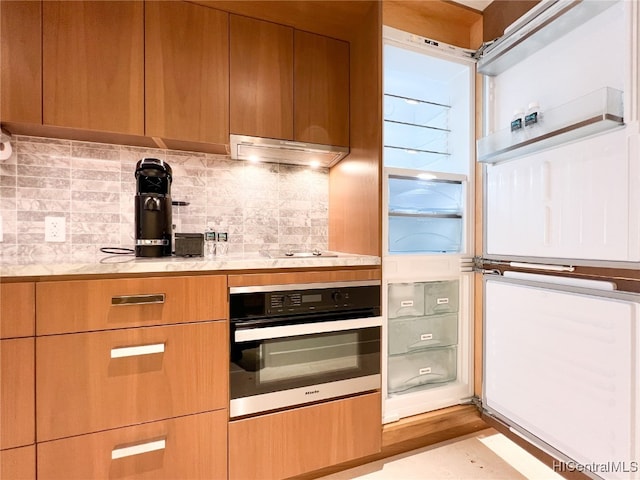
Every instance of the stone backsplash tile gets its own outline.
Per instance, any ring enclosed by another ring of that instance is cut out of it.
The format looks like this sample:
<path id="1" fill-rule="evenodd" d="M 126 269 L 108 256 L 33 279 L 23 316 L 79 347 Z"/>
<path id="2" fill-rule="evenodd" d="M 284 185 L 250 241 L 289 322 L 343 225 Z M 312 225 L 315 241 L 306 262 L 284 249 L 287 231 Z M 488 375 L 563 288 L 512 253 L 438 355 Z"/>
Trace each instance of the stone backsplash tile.
<path id="1" fill-rule="evenodd" d="M 201 232 L 210 224 L 216 231 L 229 233 L 229 253 L 252 253 L 266 250 L 270 251 L 328 249 L 328 169 L 312 170 L 298 166 L 267 164 L 254 164 L 233 160 L 229 156 L 15 135 L 13 142 L 14 152 L 11 158 L 0 164 L 0 213 L 3 223 L 2 258 L 66 255 L 72 253 L 95 253 L 103 246 L 133 247 L 135 234 L 134 227 L 135 164 L 140 158 L 151 157 L 167 161 L 173 170 L 172 199 L 189 202 L 188 206 L 173 207 L 173 219 L 183 232 Z M 46 243 L 44 239 L 44 220 L 45 216 L 62 216 L 66 218 L 66 242 Z"/>

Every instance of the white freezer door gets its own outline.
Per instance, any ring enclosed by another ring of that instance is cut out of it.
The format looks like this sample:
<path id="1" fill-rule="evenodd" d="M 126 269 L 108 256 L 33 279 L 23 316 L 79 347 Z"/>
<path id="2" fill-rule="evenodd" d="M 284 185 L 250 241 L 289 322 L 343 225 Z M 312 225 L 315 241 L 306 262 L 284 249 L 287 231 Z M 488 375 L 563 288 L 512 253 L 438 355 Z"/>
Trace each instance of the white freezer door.
<path id="1" fill-rule="evenodd" d="M 485 329 L 483 402 L 485 409 L 530 438 L 535 444 L 564 460 L 570 459 L 581 465 L 606 464 L 612 471 L 596 472 L 601 477 L 607 479 L 639 479 L 638 415 L 638 323 L 640 308 L 640 296 L 510 280 L 488 277 L 485 283 Z"/>

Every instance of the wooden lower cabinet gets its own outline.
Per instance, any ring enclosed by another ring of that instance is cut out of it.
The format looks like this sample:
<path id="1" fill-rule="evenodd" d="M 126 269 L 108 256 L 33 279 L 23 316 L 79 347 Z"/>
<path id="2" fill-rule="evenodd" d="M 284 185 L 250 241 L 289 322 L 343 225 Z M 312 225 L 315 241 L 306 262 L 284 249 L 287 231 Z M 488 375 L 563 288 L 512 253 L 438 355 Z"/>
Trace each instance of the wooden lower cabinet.
<path id="1" fill-rule="evenodd" d="M 67 480 L 108 479 L 191 479 L 222 480 L 227 478 L 227 426 L 228 411 L 224 409 L 205 413 L 74 437 L 37 444 L 38 479 L 62 479 Z"/>
<path id="2" fill-rule="evenodd" d="M 229 426 L 229 476 L 231 480 L 266 479 L 283 479 L 380 452 L 381 446 L 381 397 L 378 392 L 354 397 L 231 422 Z"/>
<path id="3" fill-rule="evenodd" d="M 0 340 L 0 449 L 6 449 L 33 444 L 35 440 L 34 401 L 34 338 L 29 338 Z"/>
<path id="4" fill-rule="evenodd" d="M 29 446 L 5 450 L 0 451 L 0 478 L 3 480 L 35 480 L 36 476 L 36 448 L 34 444 Z"/>
<path id="5" fill-rule="evenodd" d="M 180 416 L 225 408 L 228 406 L 228 322 L 218 321 L 155 327 L 151 327 L 40 337 L 36 338 L 36 400 L 37 438 L 39 442 Z"/>

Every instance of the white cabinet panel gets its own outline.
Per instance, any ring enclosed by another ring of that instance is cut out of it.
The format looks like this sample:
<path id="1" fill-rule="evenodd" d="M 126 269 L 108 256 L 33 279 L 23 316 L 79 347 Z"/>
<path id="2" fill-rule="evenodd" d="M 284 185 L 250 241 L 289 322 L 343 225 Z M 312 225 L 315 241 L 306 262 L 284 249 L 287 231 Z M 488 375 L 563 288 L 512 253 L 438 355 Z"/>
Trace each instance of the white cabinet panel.
<path id="1" fill-rule="evenodd" d="M 637 345 L 637 327 L 640 303 L 488 280 L 486 284 L 485 349 L 485 402 L 487 406 L 581 464 L 625 462 L 629 469 L 638 452 L 634 451 L 637 438 L 635 360 Z M 626 472 L 609 472 L 604 478 L 633 478 Z"/>
<path id="2" fill-rule="evenodd" d="M 634 184 L 629 175 L 631 160 L 627 155 L 627 137 L 624 129 L 501 164 L 487 167 L 487 253 L 491 255 L 503 255 L 619 261 L 639 261 L 637 250 L 630 250 L 629 218 L 634 208 L 630 201 L 630 191 Z"/>

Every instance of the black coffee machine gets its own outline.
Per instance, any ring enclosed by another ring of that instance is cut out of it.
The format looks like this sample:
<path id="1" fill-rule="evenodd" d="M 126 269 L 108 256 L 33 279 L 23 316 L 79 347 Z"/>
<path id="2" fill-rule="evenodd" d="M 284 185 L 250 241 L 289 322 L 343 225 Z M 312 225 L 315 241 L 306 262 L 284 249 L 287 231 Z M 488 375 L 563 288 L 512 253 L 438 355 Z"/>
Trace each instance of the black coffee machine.
<path id="1" fill-rule="evenodd" d="M 145 158 L 137 162 L 135 173 L 137 189 L 135 199 L 135 221 L 136 237 L 135 256 L 140 257 L 155 257 L 170 256 L 172 252 L 172 206 L 171 193 L 172 171 L 170 166 L 162 160 L 153 158 Z"/>

